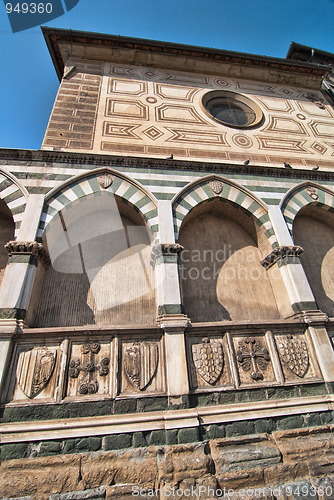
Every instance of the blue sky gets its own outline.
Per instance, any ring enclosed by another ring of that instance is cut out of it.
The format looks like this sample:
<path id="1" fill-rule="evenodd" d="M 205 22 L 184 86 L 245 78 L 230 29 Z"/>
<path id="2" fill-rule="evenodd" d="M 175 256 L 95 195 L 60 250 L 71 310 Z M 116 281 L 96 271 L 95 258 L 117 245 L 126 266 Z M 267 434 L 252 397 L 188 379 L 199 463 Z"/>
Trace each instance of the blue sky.
<path id="1" fill-rule="evenodd" d="M 50 22 L 47 26 L 97 32 L 197 45 L 284 58 L 292 41 L 334 53 L 334 0 L 271 0 L 261 1 L 195 0 L 81 0 L 73 10 Z M 13 34 L 2 2 L 0 8 L 0 61 L 1 65 L 0 94 L 1 117 L 0 124 L 0 147 L 38 149 L 41 145 L 58 86 L 58 80 L 39 27 Z"/>

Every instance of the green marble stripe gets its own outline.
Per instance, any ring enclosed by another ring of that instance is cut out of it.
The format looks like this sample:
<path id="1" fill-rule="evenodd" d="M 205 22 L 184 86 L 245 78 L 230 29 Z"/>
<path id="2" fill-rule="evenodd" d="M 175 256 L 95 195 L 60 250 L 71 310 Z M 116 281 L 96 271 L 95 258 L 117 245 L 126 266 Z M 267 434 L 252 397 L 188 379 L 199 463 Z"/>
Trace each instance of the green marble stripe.
<path id="1" fill-rule="evenodd" d="M 147 195 L 142 195 L 144 196 L 133 205 L 139 209 L 141 209 L 152 201 Z"/>
<path id="2" fill-rule="evenodd" d="M 184 208 L 188 211 L 191 211 L 193 209 L 193 205 L 192 205 L 186 201 L 182 198 L 180 198 L 178 202 L 178 205 L 183 207 Z"/>
<path id="3" fill-rule="evenodd" d="M 25 200 L 24 196 L 23 196 L 21 191 L 18 189 L 12 193 L 9 195 L 8 195 L 1 199 L 7 204 L 20 198 L 21 198 L 24 200 Z"/>
<path id="4" fill-rule="evenodd" d="M 1 181 L 0 186 L 0 192 L 1 192 L 13 184 L 13 181 L 9 180 L 8 178 L 5 178 Z"/>
<path id="5" fill-rule="evenodd" d="M 15 228 L 16 230 L 20 228 L 21 226 L 22 221 L 18 221 L 16 222 L 15 223 Z"/>
<path id="6" fill-rule="evenodd" d="M 296 265 L 294 264 L 301 264 L 300 257 L 296 256 L 288 256 L 284 258 L 279 260 L 278 263 L 278 267 L 283 267 L 290 264 Z"/>
<path id="7" fill-rule="evenodd" d="M 100 186 L 97 180 L 97 178 L 92 176 L 87 179 L 89 184 L 94 192 L 100 192 L 101 190 Z"/>
<path id="8" fill-rule="evenodd" d="M 10 308 L 0 308 L 0 319 L 16 319 L 21 320 L 19 319 L 24 319 L 26 315 L 26 310 L 24 309 Z"/>
<path id="9" fill-rule="evenodd" d="M 48 214 L 46 215 L 51 215 L 51 216 L 55 215 L 58 211 L 49 205 L 47 205 L 44 210 L 43 213 Z"/>
<path id="10" fill-rule="evenodd" d="M 157 217 L 158 213 L 157 209 L 154 209 L 144 214 L 143 215 L 146 221 L 148 221 L 150 219 Z"/>
<path id="11" fill-rule="evenodd" d="M 159 225 L 157 224 L 155 224 L 151 226 L 150 229 L 152 233 L 158 233 L 159 229 Z"/>
<path id="12" fill-rule="evenodd" d="M 262 198 L 263 201 L 268 205 L 278 205 L 280 204 L 280 200 L 278 199 L 274 199 Z"/>
<path id="13" fill-rule="evenodd" d="M 12 209 L 11 210 L 12 215 L 16 215 L 20 213 L 23 213 L 24 212 L 26 207 L 26 203 L 23 205 L 21 205 Z"/>
<path id="14" fill-rule="evenodd" d="M 158 315 L 161 316 L 167 314 L 182 314 L 183 312 L 183 308 L 181 304 L 163 304 L 165 305 L 160 305 L 158 308 Z"/>
<path id="15" fill-rule="evenodd" d="M 181 188 L 188 184 L 188 182 L 186 181 L 163 180 L 146 179 L 135 179 L 143 185 L 156 186 L 181 187 L 179 188 Z"/>
<path id="16" fill-rule="evenodd" d="M 69 205 L 67 204 L 73 203 L 63 194 L 58 194 L 55 199 L 64 206 Z"/>
<path id="17" fill-rule="evenodd" d="M 295 215 L 300 211 L 290 206 L 286 208 L 285 212 L 288 212 L 294 215 Z"/>
<path id="18" fill-rule="evenodd" d="M 196 189 L 195 189 L 190 192 L 185 193 L 184 196 L 188 195 L 195 200 L 198 204 L 203 202 L 203 200 L 200 195 L 196 192 Z"/>
<path id="19" fill-rule="evenodd" d="M 202 183 L 204 184 L 200 184 L 200 186 L 206 194 L 207 194 L 208 198 L 214 198 L 216 196 L 211 189 L 207 183 Z"/>
<path id="20" fill-rule="evenodd" d="M 162 200 L 172 200 L 175 195 L 175 193 L 158 193 L 154 192 L 152 193 L 157 199 Z"/>
<path id="21" fill-rule="evenodd" d="M 234 199 L 235 203 L 236 203 L 241 206 L 243 202 L 247 197 L 248 199 L 248 195 L 242 191 L 240 191 L 237 196 L 235 200 Z"/>
<path id="22" fill-rule="evenodd" d="M 301 208 L 303 208 L 305 205 L 305 203 L 297 197 L 293 197 L 289 202 L 290 203 L 286 206 L 286 210 L 290 210 L 291 203 L 293 203 L 297 205 Z"/>
<path id="23" fill-rule="evenodd" d="M 315 302 L 314 301 L 310 302 L 304 301 L 306 302 L 301 302 L 292 304 L 292 308 L 295 313 L 298 312 L 310 310 L 317 310 L 318 308 Z"/>
<path id="24" fill-rule="evenodd" d="M 117 191 L 123 182 L 127 182 L 122 179 L 123 178 L 117 177 L 115 177 L 112 184 L 110 188 L 110 189 L 115 195 L 117 192 Z"/>
<path id="25" fill-rule="evenodd" d="M 299 194 L 305 199 L 307 203 L 302 206 L 305 206 L 307 204 L 309 204 L 313 202 L 314 200 L 311 198 L 310 197 L 304 189 L 302 192 L 301 190 Z"/>
<path id="26" fill-rule="evenodd" d="M 247 209 L 247 211 L 251 213 L 252 214 L 254 214 L 260 207 L 261 209 L 261 205 L 258 202 L 254 201 L 253 202 Z"/>
<path id="27" fill-rule="evenodd" d="M 19 255 L 11 255 L 8 262 L 9 264 L 14 263 L 25 263 L 30 265 L 34 265 L 36 268 L 38 265 L 38 257 L 35 255 L 23 255 L 17 254 Z"/>
<path id="28" fill-rule="evenodd" d="M 177 220 L 183 221 L 184 217 L 185 219 L 185 214 L 183 214 L 179 212 L 176 210 L 174 210 L 174 218 L 179 219 Z"/>
<path id="29" fill-rule="evenodd" d="M 318 190 L 318 200 L 320 204 L 321 202 L 324 206 L 326 203 L 325 196 L 325 192 L 321 190 Z"/>
<path id="30" fill-rule="evenodd" d="M 270 221 L 268 214 L 264 214 L 264 215 L 260 217 L 255 219 L 256 224 L 260 227 L 261 226 L 265 223 Z"/>
<path id="31" fill-rule="evenodd" d="M 26 188 L 29 194 L 41 194 L 45 195 L 46 194 L 50 191 L 51 191 L 52 187 L 43 187 L 27 186 Z"/>
<path id="32" fill-rule="evenodd" d="M 284 216 L 286 222 L 292 225 L 293 225 L 294 220 L 287 216 Z"/>
<path id="33" fill-rule="evenodd" d="M 74 193 L 77 197 L 78 198 L 84 197 L 85 195 L 85 193 L 79 184 L 80 183 L 76 183 L 72 185 L 71 184 L 70 188 Z"/>
<path id="34" fill-rule="evenodd" d="M 265 235 L 268 239 L 272 236 L 275 236 L 275 233 L 273 228 L 270 228 L 266 230 L 264 234 L 265 234 Z"/>
<path id="35" fill-rule="evenodd" d="M 127 190 L 122 196 L 123 199 L 129 200 L 135 193 L 139 191 L 138 187 L 131 185 Z"/>
<path id="36" fill-rule="evenodd" d="M 285 193 L 290 189 L 288 188 L 276 186 L 267 186 L 249 185 L 245 185 L 243 186 L 251 191 L 263 192 L 280 193 Z"/>

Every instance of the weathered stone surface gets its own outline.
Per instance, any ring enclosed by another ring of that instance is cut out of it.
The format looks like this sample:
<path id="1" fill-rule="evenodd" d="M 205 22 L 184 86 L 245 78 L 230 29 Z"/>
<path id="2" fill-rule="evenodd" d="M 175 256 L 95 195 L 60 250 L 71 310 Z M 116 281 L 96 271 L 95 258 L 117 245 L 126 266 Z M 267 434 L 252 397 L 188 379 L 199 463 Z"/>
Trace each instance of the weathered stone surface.
<path id="1" fill-rule="evenodd" d="M 0 474 L 0 482 L 3 491 L 9 497 L 13 497 L 29 495 L 39 495 L 35 498 L 44 498 L 43 495 L 55 493 L 59 493 L 84 489 L 80 482 L 80 457 L 76 455 L 63 455 L 61 456 L 52 456 L 30 459 L 11 460 L 2 463 Z"/>
<path id="2" fill-rule="evenodd" d="M 150 448 L 143 448 L 128 450 L 93 454 L 91 455 L 83 455 L 81 465 L 81 473 L 83 481 L 87 487 L 92 488 L 103 485 L 108 486 L 115 484 L 126 484 L 130 483 L 139 484 L 154 482 L 157 476 L 157 456 L 156 447 Z"/>
<path id="3" fill-rule="evenodd" d="M 114 450 L 128 448 L 132 446 L 132 435 L 130 434 L 113 434 L 105 437 L 105 442 L 104 446 L 105 450 Z"/>
<path id="4" fill-rule="evenodd" d="M 195 443 L 197 444 L 179 445 L 180 446 L 175 445 L 164 449 L 159 462 L 159 477 L 167 482 L 174 481 L 179 481 L 193 477 L 201 477 L 206 474 L 212 474 L 214 471 L 214 465 L 211 457 L 209 453 L 209 448 L 207 443 Z"/>
<path id="5" fill-rule="evenodd" d="M 334 459 L 334 442 L 333 425 L 314 428 L 309 428 L 284 431 L 279 431 L 273 432 L 273 436 L 278 448 L 282 454 L 285 463 L 312 462 L 316 463 L 322 457 L 326 456 L 329 462 Z"/>
<path id="6" fill-rule="evenodd" d="M 223 474 L 227 472 L 235 471 L 244 469 L 248 469 L 268 467 L 281 462 L 281 454 L 274 442 L 265 434 L 260 434 L 247 437 L 227 438 L 210 442 L 211 454 L 215 464 L 215 469 L 217 474 Z"/>
<path id="7" fill-rule="evenodd" d="M 54 494 L 50 495 L 49 500 L 88 500 L 86 499 L 93 500 L 104 500 L 106 491 L 104 487 L 82 491 L 74 491 L 69 493 L 59 494 Z"/>

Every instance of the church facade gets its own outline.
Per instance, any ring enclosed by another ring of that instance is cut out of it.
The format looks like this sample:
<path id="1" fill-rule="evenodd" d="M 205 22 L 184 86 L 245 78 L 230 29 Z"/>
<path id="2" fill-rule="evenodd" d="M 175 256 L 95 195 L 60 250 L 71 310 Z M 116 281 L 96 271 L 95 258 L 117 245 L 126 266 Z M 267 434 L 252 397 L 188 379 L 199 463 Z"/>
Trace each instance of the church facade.
<path id="1" fill-rule="evenodd" d="M 159 498 L 216 498 L 225 494 L 235 498 L 330 498 L 334 491 L 333 438 L 334 404 L 334 110 L 331 95 L 331 58 L 313 62 L 304 46 L 293 45 L 286 60 L 168 43 L 57 29 L 42 28 L 60 83 L 41 150 L 0 150 L 1 238 L 0 349 L 2 480 L 5 498 Z"/>

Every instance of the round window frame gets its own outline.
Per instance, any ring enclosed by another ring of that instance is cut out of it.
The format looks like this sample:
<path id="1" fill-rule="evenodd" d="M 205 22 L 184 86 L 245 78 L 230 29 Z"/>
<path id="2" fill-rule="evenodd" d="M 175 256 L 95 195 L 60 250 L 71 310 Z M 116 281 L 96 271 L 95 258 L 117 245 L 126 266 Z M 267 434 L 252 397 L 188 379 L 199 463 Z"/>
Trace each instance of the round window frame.
<path id="1" fill-rule="evenodd" d="M 216 122 L 224 125 L 230 128 L 241 129 L 246 129 L 253 128 L 259 126 L 263 122 L 264 116 L 263 112 L 258 104 L 256 103 L 248 97 L 231 91 L 217 90 L 213 90 L 215 91 L 210 91 L 203 95 L 201 102 L 201 106 L 205 113 L 209 117 Z M 237 103 L 239 102 L 244 104 L 250 108 L 255 114 L 255 118 L 250 124 L 240 125 L 232 124 L 224 121 L 217 118 L 211 113 L 207 107 L 209 102 L 215 99 L 221 99 L 224 98 L 228 98 L 235 101 Z"/>

